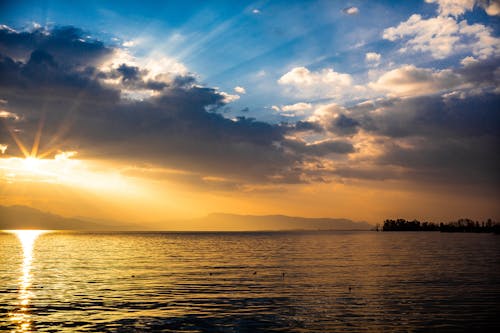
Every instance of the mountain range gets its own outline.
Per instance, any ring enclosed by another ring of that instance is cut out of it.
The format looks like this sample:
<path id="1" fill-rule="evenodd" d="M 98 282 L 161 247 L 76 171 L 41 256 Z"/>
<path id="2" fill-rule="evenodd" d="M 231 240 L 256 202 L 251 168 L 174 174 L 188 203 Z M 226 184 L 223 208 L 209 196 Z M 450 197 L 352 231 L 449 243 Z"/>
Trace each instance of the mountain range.
<path id="1" fill-rule="evenodd" d="M 281 215 L 267 215 L 263 216 L 216 213 L 208 215 L 202 218 L 166 221 L 161 223 L 143 225 L 78 217 L 65 217 L 24 206 L 0 206 L 0 230 L 29 229 L 62 230 L 128 230 L 191 231 L 267 231 L 290 230 L 369 230 L 374 227 L 366 222 L 357 222 L 342 218 L 314 218 L 296 217 Z"/>

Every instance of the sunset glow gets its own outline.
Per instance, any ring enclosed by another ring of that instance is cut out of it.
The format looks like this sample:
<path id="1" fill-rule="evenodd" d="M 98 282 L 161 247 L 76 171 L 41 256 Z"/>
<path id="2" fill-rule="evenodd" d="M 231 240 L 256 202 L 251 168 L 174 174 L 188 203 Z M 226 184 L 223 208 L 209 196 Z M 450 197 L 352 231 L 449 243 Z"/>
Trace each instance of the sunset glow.
<path id="1" fill-rule="evenodd" d="M 201 1 L 1 0 L 0 5 L 0 232 L 0 259 L 0 314 L 0 331 L 21 332 L 285 332 L 498 331 L 500 301 L 500 241 L 500 173 L 500 0 L 279 0 L 265 1 L 205 0 Z"/>
<path id="2" fill-rule="evenodd" d="M 5 80 L 0 84 L 0 200 L 3 205 L 22 205 L 64 216 L 77 215 L 95 219 L 128 219 L 145 223 L 204 216 L 218 212 L 241 214 L 280 214 L 311 217 L 340 217 L 377 223 L 390 216 L 446 221 L 466 216 L 482 219 L 499 217 L 499 166 L 498 75 L 500 31 L 493 21 L 498 18 L 497 5 L 479 1 L 453 3 L 439 0 L 403 3 L 396 7 L 362 1 L 358 5 L 318 0 L 310 7 L 298 1 L 261 4 L 190 4 L 181 10 L 174 4 L 155 5 L 82 3 L 73 7 L 56 2 L 49 11 L 55 16 L 50 20 L 36 14 L 37 2 L 10 5 L 0 16 L 0 46 Z M 112 20 L 103 13 L 114 13 L 123 20 Z M 105 26 L 92 24 L 97 21 L 107 22 Z M 144 15 L 143 24 L 135 19 Z"/>
<path id="3" fill-rule="evenodd" d="M 23 259 L 21 269 L 22 273 L 19 282 L 19 297 L 18 295 L 19 303 L 19 309 L 9 314 L 11 320 L 16 323 L 17 328 L 14 332 L 32 332 L 31 323 L 31 318 L 28 307 L 30 300 L 33 296 L 33 292 L 30 290 L 32 278 L 32 274 L 31 272 L 34 255 L 34 244 L 39 236 L 48 232 L 47 230 L 5 230 L 5 232 L 14 234 L 19 240 L 22 247 Z"/>

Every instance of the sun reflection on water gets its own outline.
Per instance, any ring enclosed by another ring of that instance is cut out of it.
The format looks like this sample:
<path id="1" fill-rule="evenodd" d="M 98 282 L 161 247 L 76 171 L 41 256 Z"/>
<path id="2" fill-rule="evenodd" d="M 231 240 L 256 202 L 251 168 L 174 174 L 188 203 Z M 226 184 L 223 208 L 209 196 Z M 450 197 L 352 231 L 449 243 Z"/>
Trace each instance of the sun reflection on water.
<path id="1" fill-rule="evenodd" d="M 23 251 L 23 260 L 21 268 L 21 276 L 19 280 L 19 293 L 18 298 L 20 307 L 10 314 L 11 320 L 16 323 L 17 327 L 14 332 L 31 332 L 31 320 L 28 308 L 30 300 L 34 295 L 30 289 L 32 277 L 31 271 L 33 258 L 33 250 L 36 239 L 41 235 L 48 232 L 47 230 L 7 230 L 7 232 L 15 234 L 21 243 Z"/>

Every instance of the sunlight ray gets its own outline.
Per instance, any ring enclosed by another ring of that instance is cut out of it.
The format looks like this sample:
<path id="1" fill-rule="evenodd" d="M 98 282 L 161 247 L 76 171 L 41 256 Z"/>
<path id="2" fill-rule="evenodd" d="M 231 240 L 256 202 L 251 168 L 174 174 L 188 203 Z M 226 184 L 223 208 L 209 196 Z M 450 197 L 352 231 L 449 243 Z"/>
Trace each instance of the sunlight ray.
<path id="1" fill-rule="evenodd" d="M 32 157 L 36 157 L 38 152 L 39 147 L 43 129 L 45 121 L 45 112 L 42 112 L 41 115 L 38 126 L 35 136 L 30 156 Z"/>
<path id="2" fill-rule="evenodd" d="M 22 142 L 18 137 L 13 129 L 9 126 L 5 120 L 3 120 L 4 125 L 14 141 L 25 157 L 29 157 L 30 155 L 27 149 Z"/>

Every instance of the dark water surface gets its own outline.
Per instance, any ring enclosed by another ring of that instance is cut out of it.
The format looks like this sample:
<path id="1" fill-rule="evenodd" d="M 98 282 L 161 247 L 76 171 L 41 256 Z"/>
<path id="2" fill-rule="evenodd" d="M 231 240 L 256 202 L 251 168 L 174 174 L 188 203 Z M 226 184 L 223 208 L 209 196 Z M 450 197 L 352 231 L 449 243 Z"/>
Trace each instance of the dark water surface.
<path id="1" fill-rule="evenodd" d="M 500 328 L 500 236 L 488 234 L 451 234 L 431 232 L 396 232 L 392 233 L 356 232 L 172 233 L 71 233 L 56 232 L 43 234 L 35 241 L 31 259 L 26 241 L 24 250 L 15 234 L 0 233 L 0 330 L 18 332 L 253 332 L 387 331 L 463 331 Z"/>

